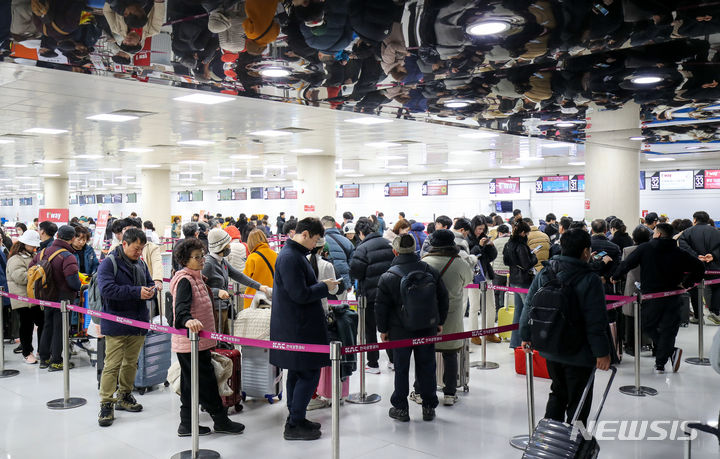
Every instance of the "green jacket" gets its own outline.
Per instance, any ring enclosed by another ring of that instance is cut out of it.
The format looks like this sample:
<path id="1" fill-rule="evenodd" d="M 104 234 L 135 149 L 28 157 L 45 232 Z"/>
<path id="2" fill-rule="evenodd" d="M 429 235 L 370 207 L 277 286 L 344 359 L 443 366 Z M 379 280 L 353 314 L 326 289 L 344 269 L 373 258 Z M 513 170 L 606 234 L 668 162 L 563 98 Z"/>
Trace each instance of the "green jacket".
<path id="1" fill-rule="evenodd" d="M 564 256 L 557 256 L 543 263 L 545 267 L 534 279 L 529 289 L 525 307 L 522 312 L 519 324 L 519 332 L 523 341 L 530 341 L 530 327 L 528 323 L 529 312 L 532 307 L 533 299 L 535 294 L 547 280 L 546 269 L 557 269 L 558 277 L 561 281 L 581 271 L 586 273 L 579 276 L 575 282 L 575 289 L 584 318 L 587 341 L 583 348 L 575 354 L 563 355 L 558 355 L 547 352 L 540 352 L 541 356 L 549 360 L 570 365 L 592 367 L 596 366 L 596 358 L 607 356 L 611 353 L 612 346 L 609 330 L 604 290 L 600 278 L 592 271 L 587 263 L 575 258 Z"/>

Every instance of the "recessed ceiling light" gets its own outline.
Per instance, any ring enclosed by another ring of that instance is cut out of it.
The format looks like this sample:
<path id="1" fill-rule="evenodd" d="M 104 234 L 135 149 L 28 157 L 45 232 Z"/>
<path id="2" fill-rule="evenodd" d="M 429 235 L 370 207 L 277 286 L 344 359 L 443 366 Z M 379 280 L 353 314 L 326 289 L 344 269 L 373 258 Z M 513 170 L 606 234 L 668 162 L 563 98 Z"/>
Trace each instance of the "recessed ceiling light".
<path id="1" fill-rule="evenodd" d="M 568 165 L 573 166 L 585 166 L 585 162 L 569 162 Z"/>
<path id="2" fill-rule="evenodd" d="M 498 137 L 499 135 L 494 133 L 479 131 L 481 132 L 477 132 L 462 134 L 460 134 L 459 137 L 464 138 L 481 139 Z"/>
<path id="3" fill-rule="evenodd" d="M 119 151 L 123 152 L 138 153 L 142 153 L 151 152 L 155 150 L 151 148 L 135 147 L 131 147 L 133 148 L 128 148 L 120 149 Z"/>
<path id="4" fill-rule="evenodd" d="M 451 173 L 454 172 L 461 172 L 464 170 L 462 169 L 451 168 L 447 169 L 442 169 L 441 172 Z"/>
<path id="5" fill-rule="evenodd" d="M 523 167 L 524 166 L 516 165 L 503 165 L 499 167 L 502 169 L 522 169 Z"/>
<path id="6" fill-rule="evenodd" d="M 484 21 L 477 23 L 471 24 L 467 29 L 467 33 L 471 35 L 479 36 L 483 36 L 497 34 L 504 32 L 510 29 L 510 25 L 506 22 L 496 21 Z"/>
<path id="7" fill-rule="evenodd" d="M 26 176 L 16 176 L 15 179 L 27 180 L 34 179 L 34 177 Z"/>
<path id="8" fill-rule="evenodd" d="M 377 159 L 384 160 L 395 160 L 404 159 L 404 156 L 400 155 L 379 155 L 378 154 Z"/>
<path id="9" fill-rule="evenodd" d="M 335 170 L 336 174 L 344 174 L 348 172 L 352 172 L 356 170 L 354 169 L 337 169 Z"/>
<path id="10" fill-rule="evenodd" d="M 637 77 L 632 79 L 631 81 L 635 84 L 643 84 L 641 85 L 649 84 L 653 84 L 662 81 L 662 78 L 655 76 L 645 76 L 641 77 Z"/>
<path id="11" fill-rule="evenodd" d="M 394 121 L 391 119 L 380 118 L 378 117 L 366 116 L 364 117 L 352 118 L 343 120 L 346 122 L 357 124 L 366 125 L 373 125 L 377 124 L 390 123 Z"/>
<path id="12" fill-rule="evenodd" d="M 397 171 L 395 172 L 391 172 L 388 174 L 393 175 L 406 175 L 410 173 L 407 171 Z"/>
<path id="13" fill-rule="evenodd" d="M 260 70 L 260 75 L 267 77 L 276 78 L 285 77 L 290 75 L 291 71 L 285 68 L 279 67 L 267 67 Z"/>
<path id="14" fill-rule="evenodd" d="M 124 115 L 120 115 L 109 113 L 107 114 L 100 114 L 87 117 L 85 119 L 96 121 L 120 122 L 124 122 L 140 118 L 136 116 Z"/>
<path id="15" fill-rule="evenodd" d="M 216 180 L 221 180 L 219 181 L 231 179 L 231 177 L 215 176 L 213 177 L 211 177 L 211 179 Z"/>
<path id="16" fill-rule="evenodd" d="M 469 106 L 471 103 L 471 101 L 459 100 L 450 100 L 445 102 L 444 101 L 444 106 L 448 108 L 463 108 Z"/>
<path id="17" fill-rule="evenodd" d="M 660 162 L 675 161 L 675 158 L 669 157 L 656 157 L 652 158 L 646 158 L 647 161 L 654 162 Z"/>
<path id="18" fill-rule="evenodd" d="M 365 143 L 365 146 L 377 148 L 387 148 L 401 146 L 402 144 L 391 142 L 368 142 L 370 143 Z"/>
<path id="19" fill-rule="evenodd" d="M 229 157 L 232 159 L 237 159 L 241 160 L 250 159 L 256 159 L 260 157 L 258 155 L 246 154 L 236 154 Z"/>
<path id="20" fill-rule="evenodd" d="M 25 168 L 29 166 L 25 164 L 24 164 L 3 164 L 2 167 L 11 168 Z"/>
<path id="21" fill-rule="evenodd" d="M 214 141 L 197 139 L 190 139 L 192 140 L 188 140 L 178 141 L 177 144 L 183 146 L 204 146 L 211 145 L 215 143 Z"/>
<path id="22" fill-rule="evenodd" d="M 178 162 L 180 164 L 204 164 L 207 162 L 203 160 L 183 160 Z"/>
<path id="23" fill-rule="evenodd" d="M 354 173 L 352 174 L 345 174 L 345 177 L 362 177 L 366 176 L 364 174 Z"/>
<path id="24" fill-rule="evenodd" d="M 136 178 L 134 176 L 122 175 L 121 176 L 117 176 L 114 178 L 122 180 L 125 179 L 132 179 Z"/>
<path id="25" fill-rule="evenodd" d="M 211 105 L 227 102 L 235 99 L 227 96 L 222 96 L 206 94 L 192 94 L 184 96 L 175 98 L 172 100 L 183 102 Z"/>
<path id="26" fill-rule="evenodd" d="M 112 172 L 120 171 L 123 169 L 121 168 L 108 167 L 104 168 L 100 168 L 98 169 L 99 171 Z"/>
<path id="27" fill-rule="evenodd" d="M 160 164 L 139 164 L 135 166 L 138 168 L 159 168 L 163 166 Z"/>
<path id="28" fill-rule="evenodd" d="M 47 159 L 43 160 L 36 160 L 35 162 L 43 164 L 59 164 L 63 162 L 62 160 L 58 160 Z"/>
<path id="29" fill-rule="evenodd" d="M 252 180 L 244 179 L 233 179 L 233 183 L 252 183 Z"/>
<path id="30" fill-rule="evenodd" d="M 629 140 L 637 141 L 641 141 L 645 140 L 645 137 L 643 136 L 631 136 L 633 137 L 629 137 Z"/>
<path id="31" fill-rule="evenodd" d="M 99 159 L 103 157 L 102 155 L 88 154 L 82 154 L 80 155 L 75 155 L 73 159 Z"/>
<path id="32" fill-rule="evenodd" d="M 59 134 L 66 133 L 69 131 L 61 129 L 43 128 L 38 127 L 36 128 L 32 128 L 24 130 L 23 132 L 27 133 L 36 134 L 41 134 L 54 135 Z"/>
<path id="33" fill-rule="evenodd" d="M 266 169 L 271 169 L 275 170 L 282 169 L 286 168 L 288 166 L 282 165 L 276 165 L 266 164 L 262 166 Z"/>
<path id="34" fill-rule="evenodd" d="M 38 175 L 40 176 L 38 177 L 60 177 L 60 174 L 50 173 L 43 173 Z"/>
<path id="35" fill-rule="evenodd" d="M 262 130 L 258 131 L 254 131 L 249 134 L 259 136 L 263 137 L 276 137 L 287 136 L 292 135 L 292 133 L 287 131 L 273 130 Z"/>
<path id="36" fill-rule="evenodd" d="M 283 178 L 271 178 L 267 181 L 276 182 L 287 181 L 287 179 Z"/>
<path id="37" fill-rule="evenodd" d="M 12 139 L 0 139 L 0 144 L 8 144 L 16 142 Z"/>
<path id="38" fill-rule="evenodd" d="M 567 121 L 561 121 L 563 122 L 559 122 L 555 123 L 555 126 L 560 127 L 574 127 L 576 123 Z"/>
<path id="39" fill-rule="evenodd" d="M 289 151 L 292 153 L 302 154 L 319 153 L 325 151 L 321 149 L 311 148 L 301 148 L 299 149 L 294 149 Z"/>

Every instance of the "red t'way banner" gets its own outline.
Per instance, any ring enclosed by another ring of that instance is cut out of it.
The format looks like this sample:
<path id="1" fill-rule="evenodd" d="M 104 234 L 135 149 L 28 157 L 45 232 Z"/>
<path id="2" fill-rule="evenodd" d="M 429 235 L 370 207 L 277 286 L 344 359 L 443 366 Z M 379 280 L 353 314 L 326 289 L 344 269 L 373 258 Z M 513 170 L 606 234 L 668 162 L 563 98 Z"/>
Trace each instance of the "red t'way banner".
<path id="1" fill-rule="evenodd" d="M 69 223 L 69 209 L 40 209 L 39 214 L 39 222 L 48 221 L 55 223 Z"/>

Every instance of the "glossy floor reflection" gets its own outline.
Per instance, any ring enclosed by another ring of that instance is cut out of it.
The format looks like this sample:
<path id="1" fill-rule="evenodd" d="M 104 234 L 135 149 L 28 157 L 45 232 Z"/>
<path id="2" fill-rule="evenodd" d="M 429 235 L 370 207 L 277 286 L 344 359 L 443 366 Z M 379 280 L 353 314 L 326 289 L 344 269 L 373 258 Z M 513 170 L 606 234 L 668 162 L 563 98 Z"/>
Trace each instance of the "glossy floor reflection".
<path id="1" fill-rule="evenodd" d="M 107 429 L 97 426 L 98 403 L 96 373 L 82 353 L 73 359 L 79 367 L 71 371 L 71 395 L 88 398 L 87 406 L 67 411 L 50 411 L 45 406 L 46 401 L 62 396 L 62 373 L 50 373 L 25 364 L 6 346 L 6 367 L 21 370 L 20 376 L 0 380 L 0 458 L 25 459 L 61 458 L 169 458 L 172 454 L 190 447 L 190 439 L 177 437 L 179 398 L 164 387 L 136 398 L 146 407 L 142 413 L 116 412 L 115 424 Z M 389 398 L 392 391 L 392 374 L 387 368 L 382 356 L 382 375 L 368 375 L 368 390 L 383 395 L 383 401 L 373 405 L 343 405 L 341 409 L 341 454 L 343 458 L 403 459 L 448 458 L 517 458 L 522 454 L 508 445 L 511 436 L 526 433 L 525 379 L 515 374 L 512 354 L 505 344 L 494 344 L 488 348 L 488 359 L 500 363 L 500 369 L 487 371 L 471 370 L 470 391 L 453 407 L 439 407 L 435 422 L 422 422 L 419 405 L 411 404 L 411 423 L 399 423 L 388 418 Z M 716 421 L 720 404 L 717 388 L 720 377 L 710 368 L 682 364 L 679 374 L 652 375 L 652 359 L 642 357 L 642 383 L 660 391 L 657 397 L 634 398 L 620 394 L 617 387 L 633 384 L 633 360 L 629 357 L 622 363 L 601 419 L 608 420 L 687 420 Z M 323 437 L 319 441 L 304 443 L 287 442 L 282 439 L 282 428 L 286 415 L 285 401 L 272 405 L 260 400 L 246 402 L 244 411 L 230 417 L 247 425 L 245 433 L 239 436 L 212 435 L 200 438 L 201 447 L 217 450 L 226 458 L 251 457 L 281 457 L 285 459 L 327 458 L 331 456 L 330 433 L 330 409 L 310 412 L 309 417 L 323 424 Z M 601 458 L 682 458 L 684 442 L 676 440 L 645 441 L 601 441 Z M 693 458 L 718 458 L 720 451 L 716 440 L 703 433 L 693 443 Z M 697 355 L 697 325 L 680 330 L 679 342 L 688 357 Z M 550 381 L 535 379 L 537 417 L 542 416 Z M 706 327 L 705 339 L 707 350 L 717 329 Z M 210 417 L 201 412 L 201 423 L 211 425 Z M 357 391 L 358 377 L 354 375 L 350 391 Z M 472 360 L 479 359 L 479 348 L 473 346 Z M 606 375 L 598 375 L 598 389 L 606 380 Z"/>

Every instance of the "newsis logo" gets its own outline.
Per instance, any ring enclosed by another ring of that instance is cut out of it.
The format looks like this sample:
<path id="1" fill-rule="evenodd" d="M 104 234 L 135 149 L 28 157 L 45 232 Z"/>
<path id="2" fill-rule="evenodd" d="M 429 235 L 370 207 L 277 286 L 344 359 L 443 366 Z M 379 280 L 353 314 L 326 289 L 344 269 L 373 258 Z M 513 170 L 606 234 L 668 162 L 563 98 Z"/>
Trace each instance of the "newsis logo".
<path id="1" fill-rule="evenodd" d="M 576 438 L 577 435 L 582 435 L 585 440 L 589 440 L 594 436 L 589 432 L 594 432 L 595 438 L 599 441 L 663 441 L 667 440 L 692 441 L 697 437 L 696 429 L 690 429 L 689 436 L 684 433 L 688 424 L 699 421 L 685 420 L 686 421 L 677 420 L 604 420 L 596 423 L 592 420 L 587 429 L 582 421 L 575 421 L 570 438 Z"/>

